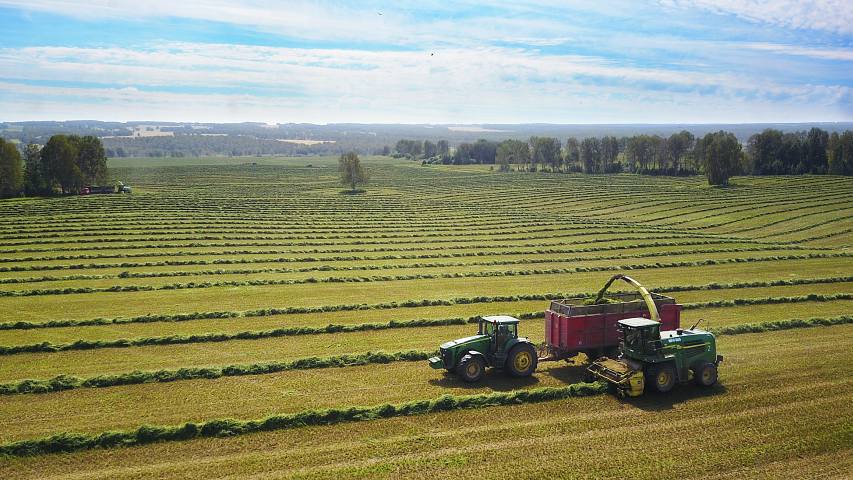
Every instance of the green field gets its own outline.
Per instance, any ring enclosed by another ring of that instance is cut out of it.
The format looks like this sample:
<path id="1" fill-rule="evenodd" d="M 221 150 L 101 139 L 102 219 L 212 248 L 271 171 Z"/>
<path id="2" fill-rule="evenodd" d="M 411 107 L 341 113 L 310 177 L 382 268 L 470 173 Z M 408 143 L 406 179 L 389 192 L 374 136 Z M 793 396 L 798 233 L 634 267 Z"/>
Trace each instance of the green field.
<path id="1" fill-rule="evenodd" d="M 503 477 L 510 471 L 518 478 L 843 478 L 853 467 L 853 179 L 833 176 L 737 177 L 729 189 L 709 188 L 703 178 L 657 178 L 632 175 L 502 174 L 483 166 L 428 166 L 376 157 L 366 159 L 372 178 L 365 194 L 345 195 L 338 183 L 334 157 L 268 158 L 111 159 L 112 176 L 133 186 L 133 194 L 0 201 L 0 452 L 0 478 L 197 478 L 243 476 L 298 478 Z M 720 384 L 709 392 L 682 385 L 671 396 L 651 395 L 628 401 L 594 391 L 579 399 L 567 387 L 581 382 L 585 361 L 543 363 L 531 379 L 511 379 L 496 371 L 474 386 L 429 368 L 423 359 L 443 341 L 471 333 L 470 317 L 501 313 L 522 316 L 521 330 L 537 343 L 544 339 L 541 315 L 551 297 L 594 293 L 613 274 L 621 271 L 685 304 L 682 320 L 719 332 Z M 327 424 L 298 426 L 281 419 L 320 417 Z M 198 434 L 167 436 L 173 425 Z M 384 406 L 372 413 L 353 408 Z"/>

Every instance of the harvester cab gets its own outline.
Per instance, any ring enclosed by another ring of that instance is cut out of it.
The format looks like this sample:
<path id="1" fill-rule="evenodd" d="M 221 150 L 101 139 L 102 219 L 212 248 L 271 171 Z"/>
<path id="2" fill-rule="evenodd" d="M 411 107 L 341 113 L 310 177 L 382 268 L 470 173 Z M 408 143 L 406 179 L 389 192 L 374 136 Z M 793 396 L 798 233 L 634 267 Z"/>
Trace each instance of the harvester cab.
<path id="1" fill-rule="evenodd" d="M 455 340 L 442 344 L 439 349 L 440 355 L 429 359 L 429 363 L 432 368 L 445 369 L 449 372 L 458 374 L 466 382 L 475 382 L 481 379 L 487 367 L 502 369 L 516 377 L 529 376 L 534 372 L 537 366 L 537 357 L 535 347 L 527 338 L 518 336 L 518 318 L 500 315 L 479 318 L 477 335 Z"/>
<path id="2" fill-rule="evenodd" d="M 592 361 L 587 371 L 593 378 L 605 380 L 615 386 L 620 395 L 639 396 L 644 392 L 646 384 L 650 384 L 657 392 L 668 393 L 677 383 L 687 383 L 691 376 L 697 384 L 708 387 L 717 383 L 717 368 L 722 359 L 716 352 L 716 342 L 713 334 L 696 328 L 661 331 L 657 309 L 647 290 L 629 277 L 618 275 L 613 277 L 599 294 L 597 301 L 601 301 L 604 292 L 615 279 L 622 279 L 637 287 L 646 300 L 651 318 L 629 318 L 618 321 L 619 341 L 619 357 L 615 359 L 604 357 Z"/>

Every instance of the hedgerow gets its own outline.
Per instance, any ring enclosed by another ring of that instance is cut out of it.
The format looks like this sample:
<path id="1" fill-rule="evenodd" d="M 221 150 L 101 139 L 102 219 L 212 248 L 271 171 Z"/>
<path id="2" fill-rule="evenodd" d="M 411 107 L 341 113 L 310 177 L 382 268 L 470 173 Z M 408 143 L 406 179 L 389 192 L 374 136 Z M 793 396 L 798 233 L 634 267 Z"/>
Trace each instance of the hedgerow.
<path id="1" fill-rule="evenodd" d="M 29 456 L 103 448 L 111 448 L 147 444 L 157 442 L 186 440 L 202 437 L 227 437 L 257 432 L 350 422 L 469 409 L 542 402 L 568 398 L 596 395 L 606 392 L 606 386 L 601 383 L 578 383 L 562 387 L 548 387 L 473 395 L 443 395 L 434 399 L 418 400 L 397 404 L 384 404 L 368 407 L 351 407 L 311 410 L 285 415 L 276 415 L 256 420 L 217 419 L 199 423 L 189 423 L 173 426 L 152 426 L 144 425 L 130 431 L 111 431 L 98 434 L 62 433 L 42 438 L 14 442 L 0 445 L 0 455 L 13 456 Z"/>

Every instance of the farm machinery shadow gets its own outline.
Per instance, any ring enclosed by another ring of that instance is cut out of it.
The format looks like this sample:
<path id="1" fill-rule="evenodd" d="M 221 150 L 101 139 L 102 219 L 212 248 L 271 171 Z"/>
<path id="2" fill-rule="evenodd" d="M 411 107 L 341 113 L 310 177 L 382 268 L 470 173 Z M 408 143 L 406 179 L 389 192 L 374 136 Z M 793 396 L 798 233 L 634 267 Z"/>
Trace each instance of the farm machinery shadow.
<path id="1" fill-rule="evenodd" d="M 525 377 L 513 377 L 500 370 L 494 369 L 489 369 L 478 382 L 470 383 L 466 382 L 459 376 L 454 373 L 449 372 L 445 372 L 443 376 L 437 379 L 433 379 L 429 381 L 430 384 L 446 388 L 456 388 L 468 390 L 477 389 L 488 388 L 495 391 L 511 391 L 523 387 L 534 386 L 540 382 L 536 375 Z"/>
<path id="2" fill-rule="evenodd" d="M 627 397 L 621 400 L 625 403 L 646 411 L 657 412 L 671 410 L 676 405 L 700 398 L 713 397 L 726 394 L 728 391 L 724 385 L 718 383 L 711 387 L 705 388 L 691 384 L 677 385 L 671 392 L 664 394 L 653 392 L 647 392 L 639 397 Z"/>

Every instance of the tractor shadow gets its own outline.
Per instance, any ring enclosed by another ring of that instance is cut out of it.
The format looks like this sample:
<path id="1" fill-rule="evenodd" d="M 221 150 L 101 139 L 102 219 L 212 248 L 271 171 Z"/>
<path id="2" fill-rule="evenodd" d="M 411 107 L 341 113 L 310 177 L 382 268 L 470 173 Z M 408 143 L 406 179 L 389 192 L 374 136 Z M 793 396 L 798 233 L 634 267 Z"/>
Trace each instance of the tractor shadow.
<path id="1" fill-rule="evenodd" d="M 548 368 L 544 368 L 538 371 L 536 375 L 548 376 L 568 385 L 584 381 L 586 374 L 586 370 L 588 365 L 584 363 L 580 364 L 561 362 L 553 362 Z"/>
<path id="2" fill-rule="evenodd" d="M 648 391 L 639 397 L 627 397 L 621 400 L 625 403 L 646 411 L 654 411 L 654 412 L 671 410 L 676 405 L 690 401 L 694 399 L 712 397 L 726 394 L 728 391 L 724 385 L 718 383 L 709 388 L 705 388 L 691 384 L 678 385 L 670 392 L 666 394 L 651 391 Z"/>
<path id="3" fill-rule="evenodd" d="M 496 391 L 511 391 L 523 387 L 534 386 L 540 383 L 536 373 L 529 377 L 513 377 L 502 371 L 494 369 L 488 369 L 483 376 L 478 382 L 470 383 L 466 382 L 460 377 L 454 373 L 446 372 L 441 378 L 428 380 L 430 384 L 446 388 L 453 388 L 467 390 L 474 390 L 486 388 Z"/>
<path id="4" fill-rule="evenodd" d="M 503 371 L 495 369 L 488 369 L 480 381 L 473 383 L 467 383 L 454 373 L 446 372 L 441 378 L 428 380 L 430 384 L 444 388 L 477 389 L 486 388 L 496 391 L 510 391 L 525 387 L 535 386 L 541 383 L 544 377 L 550 377 L 562 383 L 567 384 L 582 382 L 584 377 L 586 368 L 585 364 L 579 365 L 553 362 L 546 368 L 539 368 L 531 377 L 513 377 Z M 553 385 L 553 382 L 546 382 L 547 385 Z"/>

